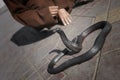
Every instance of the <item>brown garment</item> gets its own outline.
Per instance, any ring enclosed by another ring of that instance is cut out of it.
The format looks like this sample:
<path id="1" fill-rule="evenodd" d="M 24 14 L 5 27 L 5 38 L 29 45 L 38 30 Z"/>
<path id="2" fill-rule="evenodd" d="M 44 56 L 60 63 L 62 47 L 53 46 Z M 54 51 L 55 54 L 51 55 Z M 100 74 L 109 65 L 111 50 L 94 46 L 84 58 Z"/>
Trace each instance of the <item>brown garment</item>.
<path id="1" fill-rule="evenodd" d="M 71 12 L 73 5 L 74 0 L 4 0 L 4 1 L 6 4 L 12 15 L 16 20 L 24 25 L 35 27 L 39 27 L 40 25 L 40 27 L 51 26 L 55 24 L 56 24 L 56 22 L 54 18 L 52 16 L 49 11 L 48 6 L 56 5 L 60 7 L 58 8 L 64 8 L 69 12 Z"/>

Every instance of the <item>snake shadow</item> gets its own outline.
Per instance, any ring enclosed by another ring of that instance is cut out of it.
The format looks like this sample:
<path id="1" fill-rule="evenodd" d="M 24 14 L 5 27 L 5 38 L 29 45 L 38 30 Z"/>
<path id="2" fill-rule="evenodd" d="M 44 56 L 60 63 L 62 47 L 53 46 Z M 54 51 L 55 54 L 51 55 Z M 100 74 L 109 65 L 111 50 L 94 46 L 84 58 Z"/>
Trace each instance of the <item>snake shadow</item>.
<path id="1" fill-rule="evenodd" d="M 51 31 L 49 31 L 42 28 L 34 28 L 26 26 L 22 27 L 21 29 L 14 33 L 11 39 L 11 41 L 17 45 L 18 46 L 23 46 L 28 45 L 34 43 L 38 41 L 40 41 L 52 35 L 53 34 L 55 34 Z"/>

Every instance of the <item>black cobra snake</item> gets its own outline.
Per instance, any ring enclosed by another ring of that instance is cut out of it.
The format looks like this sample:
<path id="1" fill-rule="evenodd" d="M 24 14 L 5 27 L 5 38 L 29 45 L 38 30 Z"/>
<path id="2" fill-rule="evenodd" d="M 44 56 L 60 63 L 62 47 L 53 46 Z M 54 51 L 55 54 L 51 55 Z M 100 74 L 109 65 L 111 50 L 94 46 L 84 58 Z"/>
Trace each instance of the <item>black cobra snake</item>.
<path id="1" fill-rule="evenodd" d="M 63 29 L 57 28 L 52 30 L 55 34 L 55 32 L 59 33 L 60 36 L 64 44 L 67 48 L 66 48 L 62 51 L 58 50 L 57 53 L 58 51 L 58 55 L 54 57 L 50 63 L 49 63 L 47 71 L 51 74 L 55 74 L 61 72 L 70 67 L 75 65 L 80 64 L 91 59 L 92 58 L 101 50 L 104 44 L 106 38 L 112 27 L 110 23 L 106 21 L 103 21 L 99 22 L 93 25 L 88 28 L 75 38 L 71 41 L 67 38 L 65 34 L 62 30 Z M 81 55 L 68 60 L 60 65 L 56 67 L 54 67 L 57 62 L 65 55 L 69 55 L 73 54 L 78 53 L 81 51 L 82 47 L 83 40 L 91 33 L 96 30 L 97 30 L 100 29 L 102 30 L 98 36 L 97 37 L 92 47 L 92 49 L 91 47 L 88 51 Z"/>

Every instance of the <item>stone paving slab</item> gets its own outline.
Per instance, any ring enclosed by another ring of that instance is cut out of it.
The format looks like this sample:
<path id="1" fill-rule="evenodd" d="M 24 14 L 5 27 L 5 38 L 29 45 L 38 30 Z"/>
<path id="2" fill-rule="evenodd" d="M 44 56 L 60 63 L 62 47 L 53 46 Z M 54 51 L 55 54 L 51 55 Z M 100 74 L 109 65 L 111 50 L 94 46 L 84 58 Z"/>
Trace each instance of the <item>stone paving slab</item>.
<path id="1" fill-rule="evenodd" d="M 22 25 L 13 19 L 12 16 L 11 16 L 9 11 L 5 12 L 4 14 L 0 15 L 0 20 L 1 18 L 0 23 L 0 27 L 1 25 L 0 30 L 0 35 L 1 33 L 0 37 L 0 40 L 2 40 L 10 34 L 13 34 L 14 33 L 22 27 L 24 25 Z"/>
<path id="2" fill-rule="evenodd" d="M 114 49 L 120 48 L 120 30 L 119 32 L 120 28 L 119 24 L 120 26 L 120 21 L 116 22 L 112 24 L 112 29 L 110 33 L 107 38 L 103 48 L 102 51 L 103 54 L 107 53 L 107 51 L 116 50 Z"/>
<path id="3" fill-rule="evenodd" d="M 8 10 L 6 6 L 4 6 L 0 8 L 0 16 L 2 13 L 3 15 L 5 11 L 6 12 Z"/>
<path id="4" fill-rule="evenodd" d="M 93 78 L 96 67 L 96 64 L 98 59 L 95 57 L 94 58 L 90 60 L 79 65 L 74 66 L 66 70 L 65 73 L 68 75 L 62 80 L 92 80 Z"/>
<path id="5" fill-rule="evenodd" d="M 117 7 L 117 8 L 110 10 L 109 13 L 107 20 L 111 23 L 112 23 L 116 22 L 120 20 L 120 7 Z M 95 22 L 98 22 L 102 20 L 105 20 L 106 13 L 104 13 L 102 14 L 97 16 L 95 20 Z"/>
<path id="6" fill-rule="evenodd" d="M 120 49 L 112 51 L 105 55 L 101 57 L 100 66 L 99 66 L 97 75 L 96 80 L 119 80 L 120 78 Z"/>
<path id="7" fill-rule="evenodd" d="M 115 9 L 120 7 L 120 1 L 118 0 L 111 0 L 110 9 L 110 10 Z"/>
<path id="8" fill-rule="evenodd" d="M 22 79 L 20 80 L 43 80 L 43 79 L 40 75 L 39 77 L 39 73 L 35 72 L 37 73 L 32 74 L 30 77 Z"/>
<path id="9" fill-rule="evenodd" d="M 13 57 L 8 60 L 3 62 L 5 63 L 1 65 L 0 68 L 0 79 L 3 80 L 19 80 L 25 72 L 31 69 L 32 69 L 30 65 L 29 66 L 28 61 L 27 63 L 23 57 L 17 57 L 17 55 L 13 55 L 15 56 L 11 56 Z"/>
<path id="10" fill-rule="evenodd" d="M 108 4 L 109 6 L 109 0 L 95 0 L 94 2 L 90 3 L 86 4 L 88 5 L 83 5 L 86 7 L 83 8 L 79 7 L 80 9 L 77 9 L 75 13 L 73 14 L 75 15 L 84 16 L 91 17 L 95 17 L 103 13 L 106 13 L 107 15 Z M 83 10 L 81 12 L 80 8 L 81 9 Z M 87 8 L 87 6 L 88 6 L 88 7 Z"/>

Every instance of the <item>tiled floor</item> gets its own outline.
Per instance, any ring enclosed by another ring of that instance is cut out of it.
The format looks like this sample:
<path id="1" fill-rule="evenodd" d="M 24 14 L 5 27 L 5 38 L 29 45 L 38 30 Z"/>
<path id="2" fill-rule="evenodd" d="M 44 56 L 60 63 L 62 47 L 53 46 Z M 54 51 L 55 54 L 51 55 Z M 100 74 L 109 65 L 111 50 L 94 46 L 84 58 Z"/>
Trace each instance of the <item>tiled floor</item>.
<path id="1" fill-rule="evenodd" d="M 106 20 L 112 23 L 112 30 L 108 36 L 105 42 L 103 49 L 92 59 L 86 62 L 79 65 L 74 66 L 58 74 L 52 75 L 47 72 L 47 67 L 52 58 L 57 54 L 49 54 L 50 51 L 54 49 L 64 49 L 65 47 L 60 39 L 58 34 L 55 34 L 43 40 L 25 46 L 21 46 L 19 47 L 10 41 L 11 38 L 14 33 L 24 26 L 20 24 L 14 20 L 13 19 L 10 14 L 8 10 L 4 13 L 0 14 L 0 80 L 119 80 L 120 78 L 120 27 L 120 1 L 118 0 L 95 0 L 94 2 L 75 8 L 71 14 L 73 18 L 73 22 L 68 26 L 63 26 L 57 25 L 54 27 L 59 27 L 63 29 L 68 37 L 71 39 L 75 37 L 75 36 L 79 34 L 88 27 L 96 22 L 104 20 Z M 88 36 L 84 41 L 83 44 L 83 50 L 79 53 L 72 56 L 66 56 L 56 65 L 58 65 L 67 60 L 74 57 L 84 53 L 85 52 L 92 46 L 97 35 L 100 31 L 96 31 Z"/>

